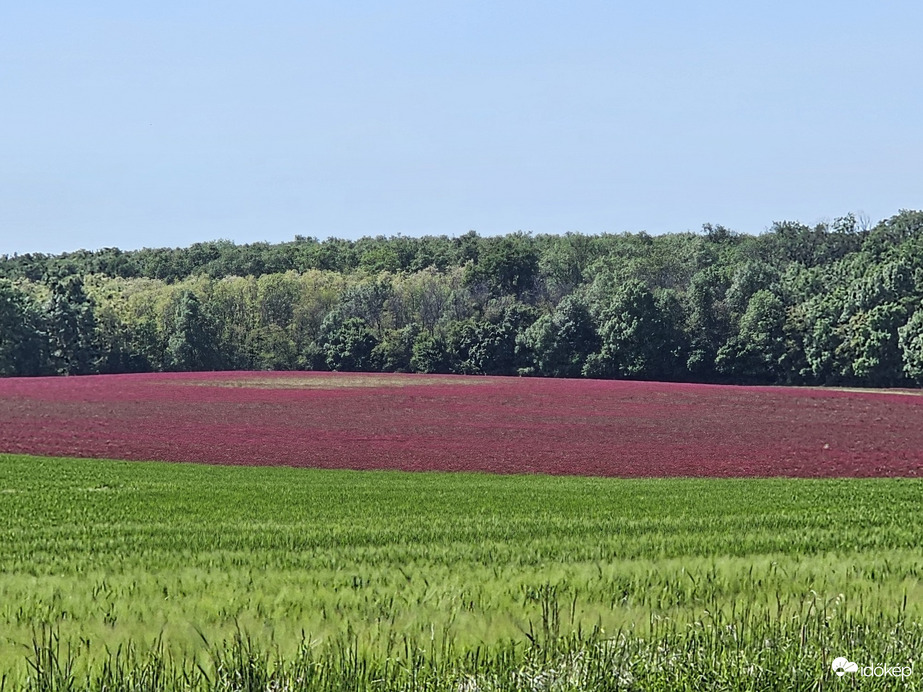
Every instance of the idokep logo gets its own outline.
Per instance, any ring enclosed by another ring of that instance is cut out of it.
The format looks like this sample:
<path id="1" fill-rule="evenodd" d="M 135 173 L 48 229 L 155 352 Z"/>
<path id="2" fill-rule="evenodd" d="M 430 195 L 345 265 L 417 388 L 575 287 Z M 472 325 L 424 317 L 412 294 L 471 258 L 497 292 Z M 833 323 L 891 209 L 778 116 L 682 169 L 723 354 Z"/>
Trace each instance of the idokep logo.
<path id="1" fill-rule="evenodd" d="M 845 657 L 838 657 L 833 660 L 832 664 L 832 668 L 836 675 L 840 677 L 847 673 L 858 672 L 858 664 L 851 662 Z"/>
<path id="2" fill-rule="evenodd" d="M 856 674 L 862 677 L 897 677 L 903 679 L 909 677 L 913 674 L 913 665 L 904 666 L 876 665 L 861 666 L 854 662 L 849 661 L 847 657 L 838 657 L 833 660 L 831 665 L 834 672 L 838 677 L 842 677 L 847 674 Z"/>

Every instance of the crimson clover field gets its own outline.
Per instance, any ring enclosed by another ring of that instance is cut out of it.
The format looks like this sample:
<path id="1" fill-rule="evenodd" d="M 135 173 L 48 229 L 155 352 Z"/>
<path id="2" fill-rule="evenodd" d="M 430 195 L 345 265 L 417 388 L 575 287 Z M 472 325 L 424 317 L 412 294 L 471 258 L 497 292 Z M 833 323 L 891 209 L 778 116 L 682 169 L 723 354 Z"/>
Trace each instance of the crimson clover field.
<path id="1" fill-rule="evenodd" d="M 865 664 L 912 665 L 923 650 L 923 479 L 922 398 L 911 392 L 869 392 L 590 381 L 321 373 L 207 373 L 0 380 L 0 690 L 190 691 L 271 690 L 769 690 L 846 688 L 829 667 L 838 655 Z M 908 679 L 853 680 L 872 689 L 920 689 L 923 669 Z"/>
<path id="2" fill-rule="evenodd" d="M 325 373 L 199 373 L 0 379 L 0 451 L 64 456 L 330 468 L 461 471 L 638 477 L 911 477 L 923 475 L 923 397 L 919 393 L 720 386 L 618 381 Z"/>

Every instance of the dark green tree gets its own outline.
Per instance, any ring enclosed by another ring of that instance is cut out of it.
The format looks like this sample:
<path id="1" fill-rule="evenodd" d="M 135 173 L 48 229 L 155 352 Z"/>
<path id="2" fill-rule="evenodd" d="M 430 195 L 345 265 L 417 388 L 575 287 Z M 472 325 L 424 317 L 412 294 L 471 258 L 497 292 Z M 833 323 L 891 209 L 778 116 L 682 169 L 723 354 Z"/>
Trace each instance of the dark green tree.
<path id="1" fill-rule="evenodd" d="M 539 258 L 534 241 L 529 235 L 519 233 L 501 237 L 484 240 L 482 249 L 475 264 L 470 264 L 465 278 L 468 284 L 485 284 L 492 296 L 511 295 L 521 297 L 534 290 L 539 268 Z"/>
<path id="2" fill-rule="evenodd" d="M 415 372 L 426 373 L 452 373 L 456 367 L 450 346 L 441 334 L 422 331 L 417 336 L 412 348 L 411 367 Z"/>
<path id="3" fill-rule="evenodd" d="M 581 377 L 588 357 L 599 349 L 599 340 L 594 319 L 587 305 L 576 296 L 572 295 L 564 298 L 552 314 L 543 315 L 522 334 L 518 341 L 519 350 L 525 353 L 534 365 L 531 373 L 557 377 Z"/>
<path id="4" fill-rule="evenodd" d="M 898 328 L 899 346 L 901 351 L 903 370 L 904 375 L 919 384 L 923 384 L 923 310 L 918 309 L 904 326 Z"/>
<path id="5" fill-rule="evenodd" d="M 784 381 L 783 367 L 786 350 L 785 333 L 784 329 L 786 317 L 785 307 L 780 298 L 768 290 L 758 290 L 750 299 L 746 310 L 740 321 L 740 328 L 718 352 L 716 363 L 718 371 L 740 382 L 755 383 L 770 383 Z"/>
<path id="6" fill-rule="evenodd" d="M 728 287 L 728 283 L 722 271 L 716 267 L 708 267 L 692 276 L 684 297 L 686 320 L 686 337 L 689 343 L 689 353 L 686 364 L 687 373 L 694 378 L 709 380 L 715 378 L 715 361 L 719 348 L 726 342 L 729 335 L 730 325 L 728 312 L 724 297 Z"/>
<path id="7" fill-rule="evenodd" d="M 342 318 L 339 312 L 334 311 L 326 318 L 321 326 L 318 344 L 323 353 L 327 367 L 331 370 L 357 372 L 374 370 L 375 359 L 373 353 L 379 341 L 369 330 L 365 322 L 357 317 Z"/>
<path id="8" fill-rule="evenodd" d="M 60 374 L 88 374 L 95 371 L 98 365 L 99 353 L 95 337 L 96 327 L 93 305 L 85 294 L 82 276 L 68 276 L 50 283 L 51 295 L 44 309 L 53 371 Z"/>
<path id="9" fill-rule="evenodd" d="M 600 350 L 588 358 L 583 373 L 588 376 L 642 379 L 674 379 L 680 374 L 683 361 L 682 336 L 675 312 L 664 307 L 644 284 L 637 280 L 630 280 L 617 288 L 609 300 L 598 311 Z"/>
<path id="10" fill-rule="evenodd" d="M 48 367 L 48 341 L 39 311 L 25 293 L 20 290 L 8 280 L 0 279 L 0 376 L 44 375 Z"/>
<path id="11" fill-rule="evenodd" d="M 166 365 L 168 369 L 179 371 L 205 371 L 218 369 L 221 364 L 216 345 L 216 331 L 209 317 L 202 308 L 199 298 L 192 291 L 183 291 L 176 301 L 172 317 L 172 323 L 166 349 Z"/>

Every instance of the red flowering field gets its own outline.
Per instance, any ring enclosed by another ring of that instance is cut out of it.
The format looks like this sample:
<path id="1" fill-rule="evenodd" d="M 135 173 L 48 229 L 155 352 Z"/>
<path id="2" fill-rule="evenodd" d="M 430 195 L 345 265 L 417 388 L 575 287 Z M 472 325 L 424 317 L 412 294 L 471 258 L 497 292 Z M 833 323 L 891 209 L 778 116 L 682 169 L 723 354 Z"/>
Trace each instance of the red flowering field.
<path id="1" fill-rule="evenodd" d="M 617 476 L 832 477 L 923 476 L 923 398 L 915 393 L 722 386 L 645 382 L 326 373 L 173 373 L 52 378 L 13 378 L 0 380 L 0 452 L 63 456 L 337 468 L 469 471 Z"/>

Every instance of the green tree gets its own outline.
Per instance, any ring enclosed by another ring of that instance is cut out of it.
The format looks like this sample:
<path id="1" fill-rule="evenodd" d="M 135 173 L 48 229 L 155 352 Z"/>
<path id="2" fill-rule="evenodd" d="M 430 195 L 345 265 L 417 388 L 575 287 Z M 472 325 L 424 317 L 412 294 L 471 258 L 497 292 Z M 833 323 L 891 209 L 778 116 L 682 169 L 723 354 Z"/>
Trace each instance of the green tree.
<path id="1" fill-rule="evenodd" d="M 344 319 L 339 311 L 333 311 L 324 321 L 321 327 L 318 345 L 323 353 L 326 364 L 330 370 L 358 372 L 374 370 L 374 361 L 373 354 L 378 341 L 359 317 L 349 317 Z"/>
<path id="2" fill-rule="evenodd" d="M 441 334 L 422 331 L 417 336 L 412 347 L 411 366 L 415 372 L 426 373 L 451 373 L 455 369 L 450 347 Z"/>
<path id="3" fill-rule="evenodd" d="M 519 348 L 530 356 L 536 373 L 555 377 L 577 377 L 581 376 L 588 357 L 598 349 L 599 341 L 593 316 L 585 303 L 573 294 L 564 298 L 551 315 L 543 315 L 522 334 L 518 341 Z"/>
<path id="4" fill-rule="evenodd" d="M 82 276 L 68 276 L 52 282 L 50 296 L 44 310 L 48 333 L 52 366 L 55 372 L 62 374 L 89 374 L 97 369 L 99 354 L 95 338 L 96 326 L 93 305 L 85 294 Z"/>
<path id="5" fill-rule="evenodd" d="M 721 270 L 716 267 L 709 267 L 694 274 L 684 295 L 686 320 L 686 332 L 689 343 L 689 354 L 686 364 L 686 368 L 691 376 L 708 380 L 715 377 L 715 359 L 719 349 L 727 340 L 730 328 L 728 312 L 724 299 L 728 284 Z"/>
<path id="6" fill-rule="evenodd" d="M 370 281 L 366 281 L 348 286 L 342 294 L 339 312 L 346 318 L 355 317 L 360 319 L 380 336 L 383 332 L 386 305 L 391 296 L 392 290 L 391 284 L 386 276 Z"/>
<path id="7" fill-rule="evenodd" d="M 467 284 L 485 284 L 492 296 L 509 295 L 521 297 L 534 290 L 539 268 L 539 258 L 534 241 L 529 235 L 518 233 L 498 238 L 485 240 L 483 248 L 479 255 L 476 263 L 469 265 L 466 277 Z"/>
<path id="8" fill-rule="evenodd" d="M 900 345 L 899 331 L 907 322 L 907 311 L 900 303 L 883 303 L 869 310 L 854 314 L 844 327 L 845 337 L 841 346 L 842 354 L 850 364 L 854 382 L 868 386 L 884 387 L 898 385 L 904 376 L 904 354 Z"/>
<path id="9" fill-rule="evenodd" d="M 558 302 L 584 283 L 587 269 L 596 257 L 595 237 L 569 232 L 562 236 L 550 238 L 539 257 L 539 269 L 545 290 L 554 302 Z"/>
<path id="10" fill-rule="evenodd" d="M 716 360 L 718 371 L 744 382 L 763 383 L 777 382 L 783 379 L 783 367 L 786 350 L 784 326 L 786 318 L 785 307 L 780 298 L 770 291 L 763 289 L 753 294 L 740 321 L 740 328 L 719 351 Z"/>
<path id="11" fill-rule="evenodd" d="M 682 360 L 682 337 L 671 310 L 665 310 L 649 289 L 639 280 L 630 280 L 619 287 L 598 313 L 600 350 L 588 358 L 584 371 L 585 375 L 593 377 L 615 377 L 641 379 L 672 379 L 678 376 Z"/>
<path id="12" fill-rule="evenodd" d="M 399 329 L 386 330 L 381 340 L 374 348 L 372 354 L 372 359 L 375 369 L 387 372 L 409 372 L 413 371 L 412 362 L 414 345 L 418 336 L 422 330 L 421 326 L 415 323 L 411 323 Z"/>
<path id="13" fill-rule="evenodd" d="M 254 367 L 264 370 L 294 370 L 299 368 L 300 362 L 297 348 L 288 330 L 275 324 L 253 328 L 248 332 L 246 347 Z"/>
<path id="14" fill-rule="evenodd" d="M 47 366 L 48 354 L 47 336 L 44 331 L 39 312 L 26 295 L 8 280 L 0 279 L 0 376 L 15 376 L 44 374 Z"/>
<path id="15" fill-rule="evenodd" d="M 461 331 L 462 340 L 457 350 L 463 354 L 460 371 L 488 375 L 513 375 L 528 364 L 517 344 L 517 337 L 536 320 L 536 310 L 515 300 L 501 308 L 485 311 L 485 319 L 465 321 L 466 328 Z"/>
<path id="16" fill-rule="evenodd" d="M 898 341 L 902 358 L 903 372 L 906 376 L 919 384 L 923 384 L 923 310 L 918 309 L 904 326 L 898 328 Z"/>
<path id="17" fill-rule="evenodd" d="M 167 345 L 166 359 L 168 369 L 179 371 L 205 371 L 218 369 L 220 362 L 216 342 L 214 325 L 203 310 L 199 298 L 192 292 L 187 290 L 180 293 L 173 310 L 172 327 Z"/>

